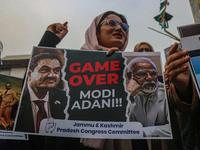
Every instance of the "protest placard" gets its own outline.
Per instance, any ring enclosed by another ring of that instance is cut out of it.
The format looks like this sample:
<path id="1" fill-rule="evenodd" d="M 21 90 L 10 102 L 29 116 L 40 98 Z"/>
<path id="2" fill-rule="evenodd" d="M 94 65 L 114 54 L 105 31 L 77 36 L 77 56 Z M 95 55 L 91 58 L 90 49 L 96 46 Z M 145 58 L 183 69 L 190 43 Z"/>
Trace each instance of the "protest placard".
<path id="1" fill-rule="evenodd" d="M 34 47 L 30 61 L 24 85 L 15 127 L 15 132 L 23 132 L 31 134 L 35 134 L 51 136 L 74 137 L 97 138 L 127 139 L 160 138 L 164 138 L 168 139 L 172 138 L 167 101 L 163 79 L 160 57 L 160 53 L 144 53 L 116 52 L 110 56 L 106 56 L 106 52 L 102 51 L 79 50 L 75 50 L 41 47 Z"/>
<path id="2" fill-rule="evenodd" d="M 188 50 L 188 54 L 190 57 L 191 58 L 189 63 L 191 74 L 197 90 L 198 95 L 200 98 L 200 69 L 199 65 L 200 59 L 200 23 L 196 23 L 198 24 L 192 24 L 181 26 L 178 27 L 179 34 L 181 38 L 181 43 L 184 49 Z"/>

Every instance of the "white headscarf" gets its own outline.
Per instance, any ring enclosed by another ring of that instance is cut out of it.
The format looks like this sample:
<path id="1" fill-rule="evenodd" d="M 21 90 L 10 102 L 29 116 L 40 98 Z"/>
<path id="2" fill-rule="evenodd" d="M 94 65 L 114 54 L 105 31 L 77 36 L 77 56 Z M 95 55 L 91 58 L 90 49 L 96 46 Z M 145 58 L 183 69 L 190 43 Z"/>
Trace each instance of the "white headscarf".
<path id="1" fill-rule="evenodd" d="M 96 32 L 96 27 L 97 27 L 102 17 L 105 12 L 99 15 L 100 16 L 95 17 L 92 23 L 87 30 L 85 34 L 85 42 L 83 46 L 80 48 L 83 50 L 94 50 L 103 49 L 104 51 L 108 51 L 109 49 L 109 48 L 99 45 L 98 42 L 96 33 L 97 31 Z M 124 46 L 121 49 L 120 47 L 120 51 L 124 51 L 128 43 L 128 32 L 127 34 L 127 38 L 126 38 Z"/>

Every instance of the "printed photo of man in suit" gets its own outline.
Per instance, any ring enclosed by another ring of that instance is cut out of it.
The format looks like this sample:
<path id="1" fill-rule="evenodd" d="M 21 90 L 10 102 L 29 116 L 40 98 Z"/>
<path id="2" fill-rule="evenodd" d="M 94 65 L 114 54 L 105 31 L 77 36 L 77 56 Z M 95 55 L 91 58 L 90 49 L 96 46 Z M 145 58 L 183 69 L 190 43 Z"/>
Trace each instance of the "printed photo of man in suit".
<path id="1" fill-rule="evenodd" d="M 66 119 L 66 114 L 64 113 L 67 103 L 67 98 L 66 91 L 57 87 L 61 81 L 61 71 L 63 64 L 59 57 L 54 54 L 48 53 L 41 53 L 36 55 L 31 59 L 30 66 L 28 71 L 27 80 L 24 89 L 23 95 L 19 112 L 15 129 L 17 131 L 37 133 L 39 132 L 40 124 L 43 119 L 47 118 L 62 119 Z"/>

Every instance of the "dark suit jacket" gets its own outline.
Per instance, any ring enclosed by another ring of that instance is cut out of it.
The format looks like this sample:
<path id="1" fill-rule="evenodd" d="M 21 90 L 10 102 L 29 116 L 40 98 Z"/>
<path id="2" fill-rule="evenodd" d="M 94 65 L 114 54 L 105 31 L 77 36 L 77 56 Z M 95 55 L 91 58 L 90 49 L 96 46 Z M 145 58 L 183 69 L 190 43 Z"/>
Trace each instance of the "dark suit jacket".
<path id="1" fill-rule="evenodd" d="M 34 126 L 33 115 L 30 98 L 30 95 L 27 89 L 28 88 L 25 88 L 22 99 L 19 112 L 15 129 L 17 131 L 27 132 L 31 132 L 34 133 Z M 65 115 L 64 110 L 65 109 L 67 104 L 67 100 L 66 91 L 64 91 L 58 88 L 55 88 L 49 91 L 49 98 L 51 117 L 53 117 L 55 119 L 65 119 Z"/>

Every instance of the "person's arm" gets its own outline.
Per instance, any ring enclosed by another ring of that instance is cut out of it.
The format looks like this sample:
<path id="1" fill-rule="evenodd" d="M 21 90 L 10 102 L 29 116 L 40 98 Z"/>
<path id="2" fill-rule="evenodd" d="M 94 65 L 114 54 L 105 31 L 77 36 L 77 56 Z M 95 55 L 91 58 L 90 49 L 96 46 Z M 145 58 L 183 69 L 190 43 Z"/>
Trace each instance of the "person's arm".
<path id="1" fill-rule="evenodd" d="M 178 47 L 177 43 L 175 43 L 170 49 L 168 57 L 165 66 L 165 83 L 170 86 L 167 90 L 167 94 L 170 105 L 173 109 L 176 109 L 183 112 L 190 112 L 195 111 L 197 107 L 199 102 L 199 99 L 197 94 L 196 89 L 191 76 L 188 64 L 190 57 L 186 54 L 189 53 L 185 50 L 183 51 L 179 51 L 177 47 Z"/>
<path id="2" fill-rule="evenodd" d="M 45 32 L 41 40 L 38 45 L 38 46 L 51 47 L 56 47 L 57 44 L 60 43 L 61 39 L 60 39 L 53 33 L 49 31 L 45 31 Z"/>
<path id="3" fill-rule="evenodd" d="M 63 23 L 65 24 L 56 23 L 52 24 L 47 27 L 47 29 L 38 45 L 39 46 L 55 47 L 56 47 L 56 46 L 65 36 L 68 32 L 68 22 Z"/>
<path id="4" fill-rule="evenodd" d="M 193 92 L 193 90 L 191 82 L 191 76 L 188 64 L 190 57 L 186 55 L 189 53 L 185 50 L 181 51 L 178 50 L 178 45 L 176 42 L 175 44 L 171 46 L 165 66 L 165 80 L 166 84 L 173 84 L 180 99 L 189 103 L 191 103 L 191 99 Z"/>
<path id="5" fill-rule="evenodd" d="M 10 104 L 10 107 L 14 106 L 19 100 L 19 99 L 14 91 L 13 90 L 12 96 L 13 94 L 13 100 Z"/>

